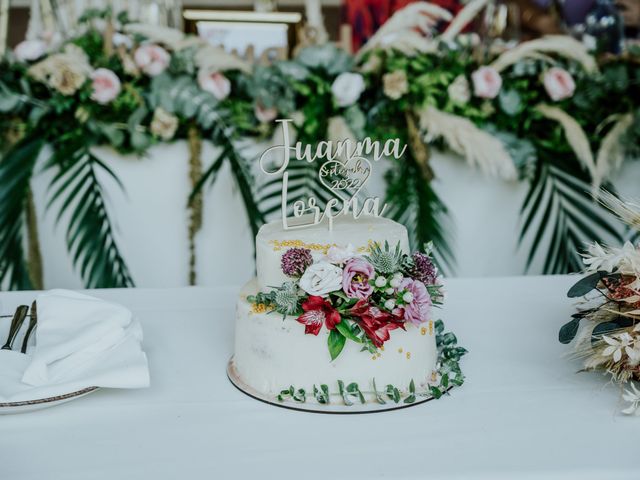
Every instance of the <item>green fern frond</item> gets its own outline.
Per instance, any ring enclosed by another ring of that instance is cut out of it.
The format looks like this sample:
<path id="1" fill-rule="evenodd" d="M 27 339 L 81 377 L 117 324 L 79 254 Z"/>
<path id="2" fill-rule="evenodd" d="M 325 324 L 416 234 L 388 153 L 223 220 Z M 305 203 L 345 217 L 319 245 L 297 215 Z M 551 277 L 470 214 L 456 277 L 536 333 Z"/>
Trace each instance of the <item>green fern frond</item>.
<path id="1" fill-rule="evenodd" d="M 75 267 L 80 273 L 87 288 L 132 287 L 134 283 L 116 241 L 111 221 L 105 204 L 102 186 L 98 179 L 98 172 L 103 171 L 120 183 L 113 172 L 84 146 L 74 151 L 67 157 L 65 148 L 56 148 L 54 154 L 46 166 L 50 169 L 55 169 L 56 173 L 50 185 L 47 208 L 58 205 L 57 223 L 68 212 L 69 219 L 66 235 L 67 248 Z"/>
<path id="2" fill-rule="evenodd" d="M 431 240 L 435 246 L 433 254 L 434 261 L 440 270 L 449 274 L 453 273 L 455 262 L 452 247 L 452 234 L 453 226 L 446 207 L 434 191 L 431 184 L 422 176 L 408 149 L 402 161 L 394 162 L 386 177 L 387 183 L 386 202 L 390 205 L 389 217 L 404 225 L 407 229 L 412 250 L 418 250 Z"/>
<path id="3" fill-rule="evenodd" d="M 530 269 L 533 261 L 540 256 L 544 259 L 542 270 L 543 274 L 561 274 L 581 271 L 583 267 L 581 253 L 587 244 L 596 241 L 616 244 L 622 242 L 621 229 L 619 223 L 614 216 L 592 198 L 590 185 L 587 180 L 566 171 L 547 161 L 539 162 L 528 193 L 521 208 L 522 224 L 519 239 L 521 246 L 526 239 L 531 242 L 525 268 Z"/>

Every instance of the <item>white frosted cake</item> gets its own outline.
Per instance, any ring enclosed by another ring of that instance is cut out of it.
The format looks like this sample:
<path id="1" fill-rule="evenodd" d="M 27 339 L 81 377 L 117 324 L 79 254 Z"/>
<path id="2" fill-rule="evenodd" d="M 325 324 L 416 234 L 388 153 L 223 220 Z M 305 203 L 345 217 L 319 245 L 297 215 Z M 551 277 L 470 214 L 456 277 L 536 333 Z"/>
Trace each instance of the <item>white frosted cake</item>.
<path id="1" fill-rule="evenodd" d="M 256 239 L 257 277 L 244 286 L 238 303 L 235 331 L 235 353 L 230 366 L 238 382 L 263 398 L 312 402 L 328 403 L 333 395 L 344 398 L 347 387 L 351 396 L 370 402 L 381 401 L 380 391 L 392 398 L 395 392 L 411 397 L 414 391 L 428 391 L 437 379 L 436 325 L 432 316 L 433 306 L 441 300 L 436 270 L 427 254 L 417 253 L 411 256 L 405 227 L 387 218 L 340 216 L 334 220 L 331 232 L 324 223 L 300 230 L 284 230 L 281 222 L 268 223 L 261 228 Z"/>

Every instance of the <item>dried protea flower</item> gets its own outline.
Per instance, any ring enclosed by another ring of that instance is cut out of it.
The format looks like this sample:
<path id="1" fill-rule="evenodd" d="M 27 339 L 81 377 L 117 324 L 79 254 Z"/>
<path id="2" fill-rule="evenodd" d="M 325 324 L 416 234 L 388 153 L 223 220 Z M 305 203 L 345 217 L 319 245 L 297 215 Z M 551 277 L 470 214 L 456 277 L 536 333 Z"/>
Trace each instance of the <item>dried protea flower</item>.
<path id="1" fill-rule="evenodd" d="M 435 285 L 437 278 L 437 270 L 429 255 L 419 252 L 415 252 L 412 256 L 407 269 L 406 268 L 407 274 L 414 279 L 420 281 L 426 285 Z"/>
<path id="2" fill-rule="evenodd" d="M 313 264 L 313 258 L 309 249 L 301 248 L 291 248 L 284 253 L 281 260 L 281 267 L 284 274 L 291 277 L 300 277 L 309 266 Z"/>

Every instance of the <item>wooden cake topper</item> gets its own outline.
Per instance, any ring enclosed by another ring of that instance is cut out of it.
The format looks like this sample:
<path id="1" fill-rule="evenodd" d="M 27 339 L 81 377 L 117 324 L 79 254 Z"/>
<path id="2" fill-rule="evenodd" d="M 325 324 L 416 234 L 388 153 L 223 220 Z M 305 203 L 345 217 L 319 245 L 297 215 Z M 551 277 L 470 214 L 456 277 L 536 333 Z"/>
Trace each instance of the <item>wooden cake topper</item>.
<path id="1" fill-rule="evenodd" d="M 292 119 L 279 119 L 275 121 L 281 123 L 283 128 L 283 144 L 273 146 L 264 151 L 260 158 L 260 168 L 267 175 L 282 175 L 282 188 L 281 201 L 282 225 L 285 230 L 303 228 L 319 224 L 326 218 L 331 231 L 333 224 L 333 219 L 338 216 L 351 214 L 356 219 L 363 215 L 382 216 L 387 207 L 386 203 L 380 205 L 380 197 L 365 197 L 361 206 L 357 195 L 362 191 L 372 172 L 372 164 L 368 158 L 376 162 L 385 157 L 401 158 L 406 149 L 406 145 L 402 146 L 399 139 L 390 139 L 382 143 L 367 137 L 363 141 L 354 142 L 348 139 L 336 142 L 326 141 L 319 142 L 314 150 L 311 145 L 303 145 L 300 141 L 291 146 L 288 127 Z M 297 161 L 305 161 L 309 163 L 324 160 L 319 170 L 319 182 L 334 195 L 321 210 L 316 197 L 308 197 L 306 201 L 298 200 L 292 204 L 293 217 L 288 217 L 287 195 L 289 174 L 287 168 L 292 157 Z M 312 214 L 311 222 L 290 224 L 290 220 L 299 218 L 307 214 Z M 277 167 L 267 165 L 274 154 L 283 156 Z"/>

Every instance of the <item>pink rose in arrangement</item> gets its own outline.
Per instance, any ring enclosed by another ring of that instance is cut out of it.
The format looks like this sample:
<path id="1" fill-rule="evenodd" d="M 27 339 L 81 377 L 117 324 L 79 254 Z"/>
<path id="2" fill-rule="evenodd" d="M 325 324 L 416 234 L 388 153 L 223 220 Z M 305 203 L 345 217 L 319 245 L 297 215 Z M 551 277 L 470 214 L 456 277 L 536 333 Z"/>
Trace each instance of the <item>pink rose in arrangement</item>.
<path id="1" fill-rule="evenodd" d="M 91 74 L 92 84 L 92 90 L 91 99 L 100 104 L 106 104 L 112 101 L 117 97 L 121 90 L 121 83 L 117 75 L 111 70 L 103 68 L 98 68 Z"/>
<path id="2" fill-rule="evenodd" d="M 560 101 L 573 96 L 576 87 L 575 82 L 570 73 L 563 69 L 558 67 L 553 67 L 545 72 L 543 80 L 544 86 L 550 98 L 554 101 Z"/>
<path id="3" fill-rule="evenodd" d="M 495 68 L 487 66 L 483 66 L 472 73 L 471 77 L 473 83 L 474 93 L 477 97 L 491 99 L 495 98 L 500 92 L 502 84 L 502 78 Z"/>
<path id="4" fill-rule="evenodd" d="M 163 48 L 157 45 L 151 44 L 146 44 L 139 47 L 134 54 L 134 60 L 137 66 L 146 74 L 150 76 L 156 76 L 164 72 L 169 65 L 170 61 L 170 54 Z"/>
<path id="5" fill-rule="evenodd" d="M 400 291 L 407 290 L 403 295 L 403 301 L 405 302 L 404 311 L 404 319 L 416 325 L 428 321 L 430 315 L 432 303 L 431 298 L 425 286 L 422 282 L 408 278 L 404 278 L 399 289 Z"/>
<path id="6" fill-rule="evenodd" d="M 260 103 L 256 103 L 254 111 L 256 117 L 259 122 L 264 123 L 268 123 L 276 119 L 278 113 L 277 109 L 273 107 L 269 108 L 265 108 Z"/>
<path id="7" fill-rule="evenodd" d="M 212 72 L 208 71 L 205 69 L 201 69 L 198 74 L 198 83 L 201 89 L 210 93 L 219 100 L 223 100 L 227 98 L 231 91 L 231 82 L 221 73 L 216 71 Z"/>
<path id="8" fill-rule="evenodd" d="M 344 293 L 350 298 L 366 299 L 373 293 L 373 286 L 369 284 L 369 279 L 373 277 L 374 273 L 374 267 L 368 262 L 359 258 L 353 258 L 346 262 L 343 273 L 342 285 Z"/>

